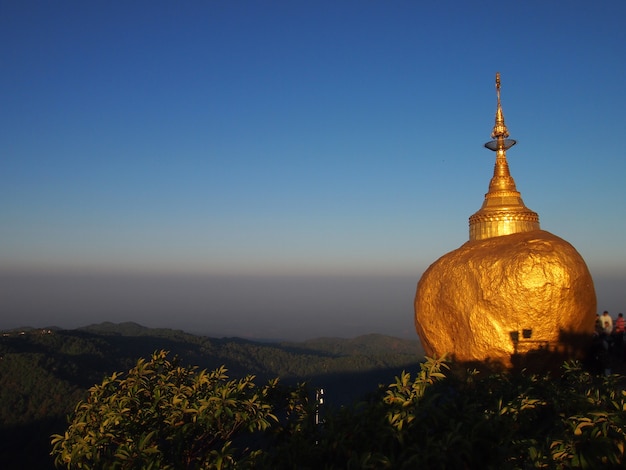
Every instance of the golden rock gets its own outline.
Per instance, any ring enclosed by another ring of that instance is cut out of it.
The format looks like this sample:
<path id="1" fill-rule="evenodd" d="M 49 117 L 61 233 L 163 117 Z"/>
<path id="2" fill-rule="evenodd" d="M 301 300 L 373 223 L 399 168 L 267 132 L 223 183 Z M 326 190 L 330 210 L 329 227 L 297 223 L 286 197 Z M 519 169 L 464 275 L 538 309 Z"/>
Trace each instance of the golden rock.
<path id="1" fill-rule="evenodd" d="M 430 266 L 419 281 L 415 299 L 415 319 L 416 329 L 427 355 L 450 355 L 457 361 L 498 363 L 506 367 L 514 366 L 519 359 L 539 350 L 559 359 L 580 356 L 593 331 L 595 321 L 596 299 L 592 278 L 582 257 L 568 242 L 540 228 L 538 215 L 525 206 L 509 170 L 505 152 L 517 142 L 509 138 L 500 102 L 500 77 L 496 74 L 497 101 L 496 122 L 491 136 L 495 139 L 484 146 L 497 153 L 494 173 L 481 209 L 469 218 L 470 240 L 459 248 L 443 256 Z M 548 355 L 534 355 L 544 361 Z"/>
<path id="2" fill-rule="evenodd" d="M 429 355 L 451 354 L 457 361 L 480 361 L 497 362 L 509 368 L 515 355 L 541 349 L 575 357 L 583 345 L 577 341 L 578 337 L 591 338 L 595 320 L 596 301 L 592 278 L 582 257 L 568 242 L 546 231 L 536 230 L 469 242 L 442 257 L 430 266 L 419 281 L 415 300 L 416 328 L 425 351 Z"/>

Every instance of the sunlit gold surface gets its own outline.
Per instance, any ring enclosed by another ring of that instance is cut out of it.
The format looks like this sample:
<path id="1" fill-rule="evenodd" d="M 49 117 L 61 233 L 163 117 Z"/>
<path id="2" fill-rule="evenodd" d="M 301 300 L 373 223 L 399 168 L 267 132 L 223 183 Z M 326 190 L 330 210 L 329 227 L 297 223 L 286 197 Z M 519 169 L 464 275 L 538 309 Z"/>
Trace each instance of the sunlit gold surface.
<path id="1" fill-rule="evenodd" d="M 508 138 L 500 101 L 500 75 L 496 75 L 497 105 L 496 120 L 492 134 L 494 140 L 484 145 L 496 153 L 495 170 L 481 209 L 469 218 L 470 240 L 459 248 L 443 256 L 429 267 L 418 283 L 414 306 L 416 329 L 427 355 L 451 354 L 458 361 L 488 361 L 510 367 L 516 358 L 529 356 L 530 351 L 556 352 L 569 357 L 581 354 L 580 344 L 591 337 L 595 320 L 596 300 L 592 278 L 582 257 L 567 241 L 540 229 L 538 215 L 525 206 L 510 174 L 505 151 L 516 143 Z"/>
<path id="2" fill-rule="evenodd" d="M 547 348 L 552 352 L 570 347 L 561 340 L 561 332 L 591 337 L 595 320 L 596 301 L 592 278 L 583 259 L 569 243 L 546 231 L 538 230 L 468 242 L 442 257 L 430 266 L 418 283 L 415 301 L 415 315 L 416 329 L 427 354 L 434 355 L 452 354 L 459 361 L 495 361 L 510 367 L 513 353 L 522 354 L 532 349 Z M 519 342 L 514 342 L 511 332 L 518 332 Z M 524 329 L 531 332 L 530 338 L 523 338 Z"/>

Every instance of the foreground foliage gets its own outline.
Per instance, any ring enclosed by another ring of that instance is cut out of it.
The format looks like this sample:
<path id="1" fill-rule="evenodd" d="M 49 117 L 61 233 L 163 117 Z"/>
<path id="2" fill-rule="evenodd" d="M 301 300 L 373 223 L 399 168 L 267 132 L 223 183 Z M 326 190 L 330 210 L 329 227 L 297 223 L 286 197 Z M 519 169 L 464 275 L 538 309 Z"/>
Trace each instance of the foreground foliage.
<path id="1" fill-rule="evenodd" d="M 318 464 L 302 466 L 311 456 L 298 462 L 298 468 L 387 468 L 391 469 L 414 468 L 444 469 L 453 468 L 622 468 L 625 464 L 624 447 L 626 443 L 626 394 L 624 390 L 624 378 L 620 376 L 600 377 L 587 373 L 576 363 L 565 363 L 562 376 L 493 374 L 484 376 L 473 370 L 459 376 L 449 372 L 447 363 L 439 359 L 427 359 L 414 379 L 406 372 L 384 390 L 381 400 L 348 410 L 330 420 L 320 444 L 312 452 Z"/>
<path id="2" fill-rule="evenodd" d="M 167 359 L 167 352 L 159 351 L 148 361 L 141 359 L 126 375 L 114 374 L 89 390 L 89 398 L 77 406 L 72 422 L 65 434 L 53 436 L 52 442 L 57 464 L 75 468 L 228 468 L 236 462 L 242 466 L 259 452 L 233 448 L 233 442 L 245 431 L 249 433 L 266 430 L 276 419 L 266 398 L 273 385 L 257 387 L 250 376 L 237 380 L 228 380 L 225 368 L 220 368 L 211 372 L 199 371 L 192 367 L 183 367 Z"/>
<path id="3" fill-rule="evenodd" d="M 483 469 L 534 468 L 622 468 L 626 463 L 626 395 L 623 375 L 598 376 L 588 373 L 576 362 L 565 363 L 560 376 L 498 373 L 450 372 L 450 364 L 443 359 L 428 358 L 414 377 L 405 371 L 391 384 L 374 392 L 369 400 L 348 407 L 322 412 L 322 423 L 315 424 L 316 405 L 302 385 L 285 391 L 274 380 L 260 388 L 251 377 L 236 381 L 228 380 L 223 368 L 208 372 L 177 366 L 160 351 L 149 361 L 140 361 L 126 376 L 114 375 L 90 390 L 89 400 L 78 405 L 66 434 L 53 436 L 53 452 L 58 466 L 73 468 L 229 468 L 326 469 L 479 468 Z"/>

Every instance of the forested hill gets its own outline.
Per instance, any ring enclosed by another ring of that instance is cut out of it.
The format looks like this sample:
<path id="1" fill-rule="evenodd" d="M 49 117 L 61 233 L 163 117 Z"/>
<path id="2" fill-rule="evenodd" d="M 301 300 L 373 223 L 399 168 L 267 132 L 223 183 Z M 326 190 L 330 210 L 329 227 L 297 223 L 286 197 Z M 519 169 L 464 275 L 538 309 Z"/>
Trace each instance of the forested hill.
<path id="1" fill-rule="evenodd" d="M 125 371 L 132 367 L 140 357 L 149 357 L 155 350 L 164 349 L 179 357 L 183 365 L 195 365 L 202 369 L 213 369 L 225 364 L 231 377 L 255 374 L 260 382 L 277 376 L 284 382 L 308 381 L 312 388 L 325 388 L 327 402 L 336 405 L 348 403 L 377 388 L 377 384 L 388 384 L 405 369 L 414 371 L 423 357 L 423 351 L 418 341 L 405 340 L 376 334 L 351 339 L 325 338 L 301 342 L 263 343 L 237 338 L 214 338 L 189 334 L 179 330 L 148 328 L 131 322 L 118 324 L 104 323 L 73 330 L 26 328 L 0 332 L 0 458 L 4 468 L 51 468 L 49 437 L 51 433 L 61 433 L 66 426 L 65 417 L 86 394 L 87 389 L 112 373 Z"/>
<path id="2" fill-rule="evenodd" d="M 418 340 L 408 340 L 377 334 L 366 335 L 351 339 L 337 338 L 322 338 L 299 342 L 260 342 L 235 337 L 229 338 L 216 338 L 194 335 L 178 330 L 148 328 L 132 322 L 116 324 L 108 322 L 73 330 L 84 338 L 90 334 L 108 343 L 111 353 L 131 358 L 130 365 L 139 357 L 145 357 L 157 349 L 165 349 L 179 356 L 184 363 L 196 365 L 202 368 L 214 368 L 225 364 L 232 375 L 238 376 L 250 374 L 263 378 L 279 377 L 284 380 L 292 378 L 308 380 L 321 375 L 366 372 L 396 368 L 418 363 L 423 357 L 423 350 Z"/>

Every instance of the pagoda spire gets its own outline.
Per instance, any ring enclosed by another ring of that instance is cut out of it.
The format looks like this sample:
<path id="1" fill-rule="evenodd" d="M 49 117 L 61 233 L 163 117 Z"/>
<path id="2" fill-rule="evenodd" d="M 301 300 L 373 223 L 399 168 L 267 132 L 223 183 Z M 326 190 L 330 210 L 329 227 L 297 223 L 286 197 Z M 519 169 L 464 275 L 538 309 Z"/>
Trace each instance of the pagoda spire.
<path id="1" fill-rule="evenodd" d="M 526 207 L 511 175 L 506 157 L 506 151 L 517 143 L 514 139 L 509 139 L 509 133 L 505 123 L 501 104 L 500 91 L 500 75 L 498 71 L 496 78 L 497 107 L 494 126 L 491 135 L 494 140 L 487 142 L 484 147 L 496 152 L 496 159 L 493 175 L 481 209 L 469 218 L 470 234 L 470 240 L 479 240 L 487 238 L 540 229 L 538 215 Z"/>
<path id="2" fill-rule="evenodd" d="M 505 138 L 509 137 L 509 133 L 504 121 L 504 116 L 502 110 L 500 93 L 500 89 L 501 85 L 499 71 L 496 74 L 496 82 L 497 104 L 496 118 L 494 127 L 491 136 L 494 140 L 495 139 L 500 137 Z"/>

